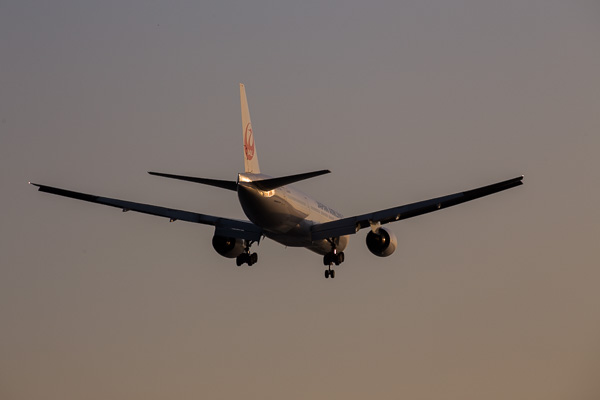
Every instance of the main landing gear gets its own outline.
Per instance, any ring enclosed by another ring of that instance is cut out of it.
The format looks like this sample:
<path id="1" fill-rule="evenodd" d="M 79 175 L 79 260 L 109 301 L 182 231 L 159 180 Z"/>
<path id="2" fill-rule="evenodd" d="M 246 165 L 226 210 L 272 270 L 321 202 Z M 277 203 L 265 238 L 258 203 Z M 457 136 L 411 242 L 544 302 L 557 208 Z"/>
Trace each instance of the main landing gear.
<path id="1" fill-rule="evenodd" d="M 238 267 L 244 264 L 248 264 L 246 265 L 251 266 L 257 263 L 258 259 L 258 254 L 256 253 L 252 253 L 250 252 L 250 248 L 251 242 L 247 242 L 245 248 L 244 252 L 240 254 L 236 257 L 236 264 Z"/>
<path id="2" fill-rule="evenodd" d="M 333 241 L 329 241 L 332 243 L 332 251 L 324 255 L 324 260 L 323 258 L 324 265 L 328 266 L 328 268 L 325 272 L 324 275 L 326 279 L 330 277 L 335 279 L 335 270 L 331 270 L 332 264 L 339 266 L 344 260 L 344 253 L 342 252 L 338 253 L 335 247 L 335 243 Z"/>

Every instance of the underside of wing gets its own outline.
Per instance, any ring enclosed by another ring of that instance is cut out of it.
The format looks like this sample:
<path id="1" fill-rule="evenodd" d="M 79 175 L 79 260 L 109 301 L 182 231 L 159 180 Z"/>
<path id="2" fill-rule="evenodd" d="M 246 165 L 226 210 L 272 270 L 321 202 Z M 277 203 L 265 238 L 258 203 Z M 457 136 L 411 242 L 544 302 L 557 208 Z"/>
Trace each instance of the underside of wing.
<path id="1" fill-rule="evenodd" d="M 37 187 L 39 191 L 43 192 L 109 206 L 122 209 L 124 211 L 133 211 L 156 216 L 168 218 L 172 221 L 180 220 L 214 226 L 216 227 L 216 232 L 224 236 L 255 241 L 259 241 L 262 235 L 262 229 L 258 226 L 248 221 L 237 220 L 186 211 L 116 199 L 77 192 L 39 184 L 30 183 Z"/>
<path id="2" fill-rule="evenodd" d="M 523 176 L 479 188 L 445 196 L 370 213 L 341 219 L 321 224 L 314 225 L 311 230 L 311 236 L 313 241 L 353 234 L 364 228 L 369 227 L 373 224 L 384 224 L 421 215 L 456 205 L 473 200 L 505 190 L 522 185 Z"/>

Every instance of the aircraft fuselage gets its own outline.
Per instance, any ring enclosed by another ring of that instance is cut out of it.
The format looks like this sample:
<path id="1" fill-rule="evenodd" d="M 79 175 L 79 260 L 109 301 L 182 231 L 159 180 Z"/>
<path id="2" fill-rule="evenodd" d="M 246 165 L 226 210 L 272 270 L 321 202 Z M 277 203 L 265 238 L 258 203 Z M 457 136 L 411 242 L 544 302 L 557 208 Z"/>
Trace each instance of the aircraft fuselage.
<path id="1" fill-rule="evenodd" d="M 237 193 L 240 204 L 247 217 L 255 224 L 263 228 L 266 236 L 275 241 L 286 246 L 295 247 L 305 247 L 321 255 L 331 252 L 332 244 L 326 240 L 311 241 L 311 225 L 332 221 L 343 217 L 340 213 L 332 209 L 290 186 L 284 186 L 268 191 L 262 191 L 253 186 L 250 182 L 272 178 L 264 174 L 240 173 L 238 177 L 238 188 Z M 336 240 L 335 245 L 337 251 L 343 251 L 348 243 L 348 236 L 343 236 Z"/>

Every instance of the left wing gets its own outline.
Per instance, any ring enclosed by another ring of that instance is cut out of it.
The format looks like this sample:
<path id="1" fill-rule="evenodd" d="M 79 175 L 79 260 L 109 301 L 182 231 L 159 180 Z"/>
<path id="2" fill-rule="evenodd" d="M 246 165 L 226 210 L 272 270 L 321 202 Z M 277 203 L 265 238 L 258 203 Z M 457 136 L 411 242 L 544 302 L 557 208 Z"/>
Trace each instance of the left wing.
<path id="1" fill-rule="evenodd" d="M 185 221 L 215 226 L 217 234 L 228 237 L 250 240 L 258 242 L 262 235 L 262 228 L 248 221 L 237 220 L 162 207 L 87 194 L 34 183 L 29 183 L 39 188 L 39 191 L 76 199 L 105 205 L 121 209 L 124 211 L 132 211 L 169 218 L 172 221 L 180 220 Z"/>
<path id="2" fill-rule="evenodd" d="M 521 185 L 524 177 L 520 176 L 512 179 L 490 185 L 467 191 L 401 206 L 352 217 L 345 218 L 325 223 L 314 225 L 311 229 L 311 237 L 313 241 L 337 237 L 356 233 L 362 228 L 383 224 L 413 217 L 456 205 Z"/>

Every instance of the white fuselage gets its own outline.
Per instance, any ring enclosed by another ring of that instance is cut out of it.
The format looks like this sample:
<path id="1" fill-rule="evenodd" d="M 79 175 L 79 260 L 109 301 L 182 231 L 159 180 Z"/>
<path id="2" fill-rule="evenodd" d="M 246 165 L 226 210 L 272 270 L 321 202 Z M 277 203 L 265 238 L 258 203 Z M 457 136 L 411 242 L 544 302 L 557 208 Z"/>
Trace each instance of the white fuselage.
<path id="1" fill-rule="evenodd" d="M 255 224 L 262 227 L 266 236 L 286 246 L 299 247 L 305 247 L 319 254 L 325 254 L 332 251 L 332 244 L 326 240 L 311 241 L 311 225 L 341 219 L 342 215 L 338 212 L 313 199 L 290 186 L 283 186 L 267 191 L 259 190 L 250 183 L 272 177 L 262 174 L 240 173 L 238 177 L 238 197 L 242 208 L 247 217 Z M 335 247 L 337 251 L 343 251 L 348 243 L 348 236 L 344 236 L 335 239 Z"/>

